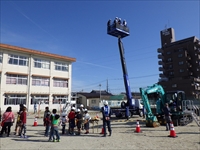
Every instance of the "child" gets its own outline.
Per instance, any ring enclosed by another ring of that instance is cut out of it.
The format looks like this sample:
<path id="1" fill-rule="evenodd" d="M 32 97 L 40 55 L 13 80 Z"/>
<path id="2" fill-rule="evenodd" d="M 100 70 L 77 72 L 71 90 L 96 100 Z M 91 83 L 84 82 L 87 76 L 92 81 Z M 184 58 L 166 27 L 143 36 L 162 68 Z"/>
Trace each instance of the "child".
<path id="1" fill-rule="evenodd" d="M 88 134 L 89 132 L 89 121 L 91 118 L 89 114 L 87 109 L 85 109 L 84 113 L 85 111 L 84 123 L 84 127 L 86 131 L 85 134 Z"/>
<path id="2" fill-rule="evenodd" d="M 46 115 L 45 121 L 44 125 L 45 123 L 45 136 L 48 137 L 50 128 L 51 126 L 51 122 L 50 117 L 51 113 L 49 111 Z"/>
<path id="3" fill-rule="evenodd" d="M 58 130 L 59 119 L 60 117 L 57 113 L 56 115 L 57 111 L 58 110 L 54 109 L 52 111 L 53 114 L 50 116 L 51 124 L 51 129 L 49 138 L 49 142 L 50 140 L 51 142 L 53 137 L 53 142 L 60 142 L 60 136 Z M 54 133 L 56 134 L 56 138 L 55 140 Z"/>
<path id="4" fill-rule="evenodd" d="M 61 119 L 62 133 L 63 134 L 65 134 L 66 122 L 67 124 L 66 114 L 63 114 Z"/>
<path id="5" fill-rule="evenodd" d="M 21 138 L 27 138 L 26 133 L 26 123 L 27 119 L 26 106 L 24 106 L 23 109 L 23 111 L 20 116 L 21 124 L 21 133 L 20 131 Z M 22 135 L 22 133 L 23 133 L 23 134 Z"/>
<path id="6" fill-rule="evenodd" d="M 68 114 L 69 122 L 69 134 L 71 135 L 75 135 L 74 131 L 75 123 L 75 109 L 76 108 L 72 107 L 70 113 Z"/>
<path id="7" fill-rule="evenodd" d="M 77 124 L 78 134 L 76 135 L 80 135 L 81 131 L 82 121 L 82 114 L 80 113 L 80 109 L 77 109 L 76 120 L 77 118 Z"/>

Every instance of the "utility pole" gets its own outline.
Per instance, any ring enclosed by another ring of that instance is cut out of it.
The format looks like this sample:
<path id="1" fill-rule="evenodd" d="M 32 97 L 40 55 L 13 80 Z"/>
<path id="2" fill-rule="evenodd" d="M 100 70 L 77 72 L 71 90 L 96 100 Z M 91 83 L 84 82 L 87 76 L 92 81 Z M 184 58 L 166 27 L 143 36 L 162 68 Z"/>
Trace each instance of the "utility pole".
<path id="1" fill-rule="evenodd" d="M 101 101 L 101 84 L 99 84 L 100 90 L 100 103 Z"/>

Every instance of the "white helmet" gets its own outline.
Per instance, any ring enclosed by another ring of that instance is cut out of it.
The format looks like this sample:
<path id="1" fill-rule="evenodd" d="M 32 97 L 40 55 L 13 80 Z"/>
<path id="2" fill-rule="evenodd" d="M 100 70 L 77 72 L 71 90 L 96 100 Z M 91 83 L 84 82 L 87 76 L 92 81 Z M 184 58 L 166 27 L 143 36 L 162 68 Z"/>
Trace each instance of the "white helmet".
<path id="1" fill-rule="evenodd" d="M 81 103 L 80 107 L 84 107 L 83 103 L 82 105 Z"/>
<path id="2" fill-rule="evenodd" d="M 75 110 L 75 107 L 72 107 L 71 110 Z"/>
<path id="3" fill-rule="evenodd" d="M 84 109 L 84 111 L 89 111 L 86 109 Z"/>
<path id="4" fill-rule="evenodd" d="M 80 109 L 77 109 L 77 112 L 80 112 Z"/>
<path id="5" fill-rule="evenodd" d="M 104 105 L 108 105 L 108 101 L 104 101 Z"/>

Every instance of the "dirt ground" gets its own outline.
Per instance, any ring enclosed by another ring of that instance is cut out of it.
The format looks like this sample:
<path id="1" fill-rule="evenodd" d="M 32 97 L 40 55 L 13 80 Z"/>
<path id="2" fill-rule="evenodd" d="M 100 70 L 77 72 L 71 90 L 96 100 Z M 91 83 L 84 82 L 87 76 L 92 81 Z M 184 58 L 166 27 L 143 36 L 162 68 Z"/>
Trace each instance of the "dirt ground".
<path id="1" fill-rule="evenodd" d="M 61 142 L 48 142 L 48 137 L 44 137 L 44 128 L 42 118 L 37 119 L 38 126 L 33 126 L 34 120 L 34 115 L 29 115 L 27 121 L 27 133 L 28 139 L 19 138 L 13 134 L 14 126 L 12 128 L 12 133 L 10 137 L 4 137 L 0 138 L 0 150 L 6 150 L 10 149 L 15 150 L 16 149 L 25 150 L 32 150 L 69 149 L 73 150 L 74 149 L 88 150 L 89 149 L 110 149 L 108 150 L 117 149 L 129 150 L 128 149 L 134 150 L 140 149 L 151 150 L 155 149 L 157 150 L 161 149 L 180 150 L 200 150 L 200 128 L 193 122 L 186 126 L 179 126 L 174 128 L 177 136 L 176 138 L 168 137 L 170 135 L 170 131 L 165 131 L 165 126 L 161 126 L 156 128 L 152 128 L 146 127 L 142 118 L 131 118 L 128 122 L 124 119 L 117 120 L 113 119 L 111 124 L 113 133 L 111 137 L 102 137 L 102 134 L 100 134 L 102 126 L 102 121 L 99 121 L 98 124 L 94 123 L 94 133 L 92 128 L 93 124 L 90 123 L 90 134 L 83 134 L 79 136 L 62 135 L 60 134 L 61 138 Z M 139 120 L 140 125 L 141 133 L 136 133 L 136 120 Z M 95 116 L 95 113 L 90 113 Z M 60 132 L 61 134 L 61 126 L 60 128 Z"/>

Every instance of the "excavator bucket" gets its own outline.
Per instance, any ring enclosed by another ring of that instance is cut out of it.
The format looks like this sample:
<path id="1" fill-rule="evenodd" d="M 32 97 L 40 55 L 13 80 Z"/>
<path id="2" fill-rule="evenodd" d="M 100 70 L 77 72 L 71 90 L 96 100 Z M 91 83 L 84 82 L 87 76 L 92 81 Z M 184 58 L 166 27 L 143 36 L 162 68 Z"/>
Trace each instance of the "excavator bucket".
<path id="1" fill-rule="evenodd" d="M 146 126 L 149 127 L 159 127 L 160 125 L 160 123 L 156 121 L 146 121 Z"/>

